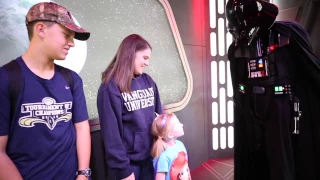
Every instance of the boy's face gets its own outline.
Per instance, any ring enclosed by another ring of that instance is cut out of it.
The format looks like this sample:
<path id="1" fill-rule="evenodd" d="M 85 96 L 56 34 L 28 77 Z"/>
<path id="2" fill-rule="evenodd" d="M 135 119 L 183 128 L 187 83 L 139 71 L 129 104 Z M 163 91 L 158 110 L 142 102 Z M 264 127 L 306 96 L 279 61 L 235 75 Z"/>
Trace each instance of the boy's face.
<path id="1" fill-rule="evenodd" d="M 57 23 L 55 23 L 51 26 L 48 26 L 44 25 L 44 36 L 43 40 L 46 52 L 50 59 L 61 60 L 65 60 L 69 50 L 69 49 L 75 45 L 74 42 L 74 37 L 75 33 L 72 31 L 68 29 Z"/>

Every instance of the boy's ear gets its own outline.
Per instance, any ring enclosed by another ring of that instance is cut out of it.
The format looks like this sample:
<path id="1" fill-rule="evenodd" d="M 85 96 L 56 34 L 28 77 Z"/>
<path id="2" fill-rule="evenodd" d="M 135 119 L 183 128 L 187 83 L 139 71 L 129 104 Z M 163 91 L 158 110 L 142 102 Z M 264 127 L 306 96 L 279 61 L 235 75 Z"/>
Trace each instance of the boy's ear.
<path id="1" fill-rule="evenodd" d="M 34 26 L 34 34 L 36 34 L 41 38 L 43 39 L 45 36 L 45 26 L 43 22 L 36 22 L 36 24 Z"/>

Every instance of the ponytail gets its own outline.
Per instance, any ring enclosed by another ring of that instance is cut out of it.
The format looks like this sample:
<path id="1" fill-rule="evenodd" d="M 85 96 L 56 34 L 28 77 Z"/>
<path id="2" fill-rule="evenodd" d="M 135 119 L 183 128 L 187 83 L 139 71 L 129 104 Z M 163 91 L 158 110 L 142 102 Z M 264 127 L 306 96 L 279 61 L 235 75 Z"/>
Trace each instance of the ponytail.
<path id="1" fill-rule="evenodd" d="M 151 151 L 151 156 L 155 158 L 158 158 L 162 152 L 166 149 L 166 144 L 164 140 L 164 138 L 168 138 L 166 137 L 169 131 L 169 127 L 168 129 L 170 123 L 169 122 L 174 115 L 175 114 L 162 114 L 158 116 L 157 116 L 155 120 L 153 121 L 151 129 L 152 133 L 154 137 L 154 142 L 153 147 Z"/>
<path id="2" fill-rule="evenodd" d="M 166 146 L 165 142 L 163 141 L 161 137 L 158 137 L 156 141 L 155 141 L 151 152 L 151 156 L 155 158 L 158 158 L 163 151 L 165 150 Z"/>

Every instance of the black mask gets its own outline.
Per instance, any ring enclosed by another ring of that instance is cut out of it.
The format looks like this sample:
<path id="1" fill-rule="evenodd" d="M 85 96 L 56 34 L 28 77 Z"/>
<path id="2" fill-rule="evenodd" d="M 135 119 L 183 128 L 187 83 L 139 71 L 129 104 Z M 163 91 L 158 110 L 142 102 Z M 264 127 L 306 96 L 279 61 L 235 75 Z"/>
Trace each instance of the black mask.
<path id="1" fill-rule="evenodd" d="M 271 27 L 275 20 L 278 14 L 278 7 L 273 4 L 260 0 L 228 0 L 226 7 L 226 17 L 228 21 L 228 31 L 232 34 L 235 39 L 242 40 L 249 39 L 247 40 L 252 40 L 253 36 L 255 36 L 258 31 L 267 31 Z"/>

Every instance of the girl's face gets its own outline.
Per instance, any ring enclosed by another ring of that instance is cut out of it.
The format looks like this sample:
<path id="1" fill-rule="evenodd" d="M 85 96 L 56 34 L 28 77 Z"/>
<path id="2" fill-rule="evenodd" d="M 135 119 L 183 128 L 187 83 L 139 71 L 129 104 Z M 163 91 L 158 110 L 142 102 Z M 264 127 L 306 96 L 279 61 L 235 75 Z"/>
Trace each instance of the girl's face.
<path id="1" fill-rule="evenodd" d="M 149 60 L 151 56 L 151 49 L 149 48 L 142 50 L 136 52 L 135 56 L 134 67 L 134 75 L 141 75 L 143 73 L 144 69 L 144 67 L 149 65 Z"/>
<path id="2" fill-rule="evenodd" d="M 180 137 L 184 135 L 183 125 L 176 116 L 173 116 L 172 119 L 171 118 L 173 125 L 172 123 L 172 127 L 171 134 L 176 138 Z"/>

